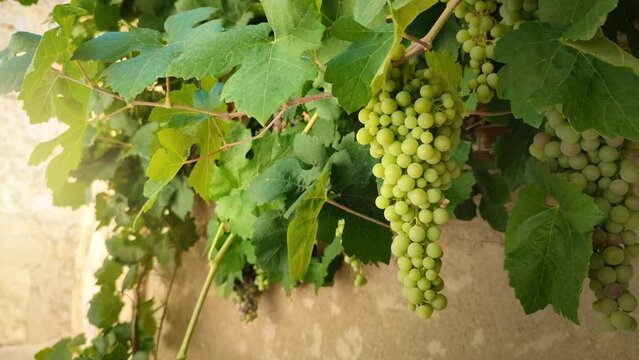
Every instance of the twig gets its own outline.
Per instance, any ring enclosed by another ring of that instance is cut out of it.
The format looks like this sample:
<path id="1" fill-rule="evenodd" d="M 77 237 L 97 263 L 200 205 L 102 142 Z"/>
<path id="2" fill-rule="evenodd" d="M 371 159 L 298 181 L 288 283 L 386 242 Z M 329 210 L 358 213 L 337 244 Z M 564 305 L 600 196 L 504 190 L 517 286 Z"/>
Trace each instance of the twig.
<path id="1" fill-rule="evenodd" d="M 111 113 L 104 115 L 100 115 L 92 119 L 88 120 L 88 122 L 101 121 L 107 120 L 121 112 L 125 111 L 128 109 L 132 108 L 132 106 L 128 105 L 125 106 L 116 110 Z"/>
<path id="2" fill-rule="evenodd" d="M 302 132 L 304 134 L 308 134 L 316 122 L 318 118 L 318 113 L 316 112 L 311 118 L 306 126 Z"/>
<path id="3" fill-rule="evenodd" d="M 446 5 L 444 10 L 426 35 L 420 39 L 419 43 L 415 42 L 407 49 L 405 53 L 395 64 L 399 65 L 407 61 L 411 58 L 419 55 L 430 49 L 435 38 L 441 30 L 456 7 L 460 4 L 462 0 L 450 0 Z"/>
<path id="4" fill-rule="evenodd" d="M 385 223 L 358 212 L 345 206 L 330 199 L 326 199 L 326 202 L 334 206 L 354 215 L 363 219 L 384 227 L 390 229 L 389 225 Z"/>
<path id="5" fill-rule="evenodd" d="M 231 148 L 240 145 L 245 144 L 264 137 L 269 130 L 280 120 L 285 112 L 291 107 L 310 102 L 331 98 L 333 95 L 329 93 L 320 94 L 294 99 L 282 105 L 280 112 L 256 135 L 239 141 L 225 144 L 216 150 L 198 157 L 184 161 L 183 164 L 188 164 L 207 159 Z"/>
<path id="6" fill-rule="evenodd" d="M 510 110 L 504 110 L 500 111 L 492 111 L 494 112 L 486 111 L 470 111 L 467 113 L 469 117 L 470 116 L 474 115 L 481 116 L 499 116 L 511 114 L 513 112 Z"/>
<path id="7" fill-rule="evenodd" d="M 89 77 L 83 66 L 79 60 L 75 60 L 76 63 L 80 69 L 83 75 L 85 81 L 92 89 L 94 86 Z"/>
<path id="8" fill-rule="evenodd" d="M 171 107 L 170 92 L 170 78 L 167 76 L 165 79 L 166 88 L 165 105 L 169 108 Z"/>
<path id="9" fill-rule="evenodd" d="M 168 310 L 169 297 L 170 297 L 179 267 L 175 265 L 168 288 L 167 287 L 167 292 L 161 317 L 159 322 L 156 339 L 156 343 L 154 347 L 153 353 L 154 355 L 154 359 L 158 360 L 158 355 L 163 327 Z"/>
<path id="10" fill-rule="evenodd" d="M 134 306 L 132 310 L 131 319 L 131 348 L 132 354 L 136 354 L 138 346 L 137 331 L 137 323 L 138 311 L 140 304 L 140 298 L 142 297 L 143 285 L 148 268 L 144 265 L 136 286 L 135 291 L 135 302 Z"/>
<path id="11" fill-rule="evenodd" d="M 176 359 L 179 360 L 184 360 L 187 358 L 187 354 L 194 330 L 209 290 L 221 260 L 232 244 L 235 238 L 234 234 L 231 234 L 224 243 L 214 259 L 209 262 L 209 270 L 204 284 L 199 295 L 195 308 L 193 312 Z"/>
<path id="12" fill-rule="evenodd" d="M 418 38 L 414 37 L 414 36 L 407 33 L 404 33 L 402 36 L 403 38 L 408 40 L 414 43 L 416 43 L 424 47 L 425 48 L 430 48 L 431 45 L 430 44 L 425 42 Z"/>

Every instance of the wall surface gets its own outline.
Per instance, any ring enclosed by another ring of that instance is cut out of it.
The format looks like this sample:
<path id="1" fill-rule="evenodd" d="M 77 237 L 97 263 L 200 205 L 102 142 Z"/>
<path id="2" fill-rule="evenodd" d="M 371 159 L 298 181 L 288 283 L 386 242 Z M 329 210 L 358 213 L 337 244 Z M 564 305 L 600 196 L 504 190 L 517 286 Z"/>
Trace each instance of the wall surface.
<path id="1" fill-rule="evenodd" d="M 38 143 L 53 138 L 65 129 L 56 123 L 31 126 L 15 94 L 0 97 L 0 360 L 20 360 L 32 358 L 34 352 L 63 336 L 67 336 L 83 330 L 83 315 L 81 289 L 86 248 L 90 233 L 89 223 L 92 215 L 86 208 L 75 211 L 53 207 L 51 195 L 45 184 L 44 166 L 30 167 L 27 163 L 31 150 Z M 19 30 L 41 33 L 49 29 L 48 14 L 56 1 L 41 1 L 38 5 L 26 8 L 13 1 L 0 2 L 0 48 L 4 48 L 8 43 L 12 33 Z"/>
<path id="2" fill-rule="evenodd" d="M 361 289 L 353 287 L 354 276 L 348 265 L 339 270 L 333 288 L 321 288 L 317 296 L 311 286 L 294 291 L 288 299 L 279 288 L 271 288 L 260 301 L 257 320 L 248 324 L 240 323 L 237 308 L 231 300 L 223 300 L 211 292 L 194 335 L 189 360 L 223 359 L 267 359 L 271 360 L 324 359 L 348 360 L 361 359 L 448 359 L 501 360 L 526 359 L 639 360 L 639 333 L 602 333 L 598 325 L 599 316 L 590 309 L 593 297 L 589 289 L 583 293 L 580 314 L 581 326 L 576 326 L 547 309 L 529 316 L 525 315 L 508 284 L 507 276 L 503 269 L 503 235 L 490 229 L 481 219 L 470 222 L 452 221 L 443 231 L 442 242 L 445 252 L 443 272 L 449 304 L 447 309 L 428 320 L 421 320 L 406 310 L 396 278 L 396 266 L 364 267 L 369 283 Z M 194 251 L 184 260 L 185 268 L 180 270 L 169 305 L 168 326 L 163 338 L 161 359 L 174 359 L 200 287 L 205 278 L 207 266 L 199 255 L 202 251 Z M 639 282 L 636 276 L 631 287 L 639 292 Z"/>

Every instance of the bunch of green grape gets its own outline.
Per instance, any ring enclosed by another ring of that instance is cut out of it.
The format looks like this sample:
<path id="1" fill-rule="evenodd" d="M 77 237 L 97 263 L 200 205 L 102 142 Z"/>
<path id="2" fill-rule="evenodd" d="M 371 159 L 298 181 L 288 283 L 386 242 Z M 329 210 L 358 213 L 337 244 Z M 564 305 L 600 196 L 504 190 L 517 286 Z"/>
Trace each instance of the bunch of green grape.
<path id="1" fill-rule="evenodd" d="M 368 282 L 363 272 L 362 264 L 360 260 L 354 256 L 352 257 L 347 255 L 344 257 L 344 261 L 351 266 L 352 270 L 356 273 L 356 277 L 353 284 L 357 287 L 363 286 Z"/>
<path id="2" fill-rule="evenodd" d="M 410 65 L 403 71 L 394 67 L 381 90 L 358 115 L 359 121 L 365 125 L 358 132 L 356 137 L 359 143 L 370 146 L 370 154 L 381 161 L 373 167 L 373 173 L 379 180 L 379 195 L 374 203 L 382 210 L 395 234 L 391 248 L 399 266 L 398 280 L 403 284 L 403 294 L 409 303 L 409 308 L 422 318 L 429 318 L 435 310 L 443 310 L 447 305 L 447 299 L 441 292 L 445 283 L 439 275 L 441 266 L 442 248 L 438 243 L 441 233 L 440 226 L 449 221 L 449 214 L 442 204 L 446 203 L 442 191 L 450 187 L 452 180 L 458 176 L 461 170 L 449 151 L 459 143 L 461 130 L 463 105 L 445 90 L 445 83 L 430 69 L 415 69 Z"/>
<path id="3" fill-rule="evenodd" d="M 462 46 L 462 51 L 470 57 L 469 64 L 476 77 L 469 82 L 469 88 L 475 92 L 480 103 L 487 103 L 491 101 L 497 88 L 499 80 L 492 60 L 496 42 L 508 31 L 523 21 L 529 19 L 537 6 L 537 0 L 464 0 L 455 9 L 455 16 L 462 20 L 462 29 L 457 32 L 456 39 Z M 497 13 L 502 18 L 499 23 Z"/>
<path id="4" fill-rule="evenodd" d="M 263 269 L 256 267 L 255 268 L 255 278 L 254 282 L 259 292 L 263 292 L 269 287 L 270 283 L 267 274 Z"/>
<path id="5" fill-rule="evenodd" d="M 633 274 L 632 259 L 639 256 L 639 245 L 636 232 L 639 228 L 639 197 L 633 192 L 633 185 L 639 183 L 639 167 L 633 161 L 636 157 L 639 144 L 622 138 L 606 139 L 593 129 L 577 132 L 557 109 L 551 108 L 546 115 L 545 131 L 535 135 L 533 143 L 530 147 L 530 153 L 537 159 L 548 162 L 554 171 L 568 174 L 569 181 L 594 198 L 597 205 L 607 216 L 606 220 L 593 234 L 593 252 L 590 262 L 590 286 L 597 298 L 593 305 L 594 309 L 604 314 L 602 321 L 602 327 L 607 330 L 622 330 L 631 331 L 637 328 L 637 321 L 629 314 L 637 307 L 637 300 L 627 287 Z"/>

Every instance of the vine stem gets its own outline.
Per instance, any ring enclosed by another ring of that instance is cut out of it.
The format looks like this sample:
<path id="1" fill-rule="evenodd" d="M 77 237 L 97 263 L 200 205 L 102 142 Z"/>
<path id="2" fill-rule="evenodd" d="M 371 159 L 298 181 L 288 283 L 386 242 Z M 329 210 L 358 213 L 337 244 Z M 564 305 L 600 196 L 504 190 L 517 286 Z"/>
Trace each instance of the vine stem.
<path id="1" fill-rule="evenodd" d="M 315 124 L 318 118 L 318 113 L 316 112 L 310 119 L 308 123 L 302 132 L 303 134 L 307 134 L 310 132 L 312 128 Z"/>
<path id="2" fill-rule="evenodd" d="M 218 268 L 221 260 L 232 244 L 235 238 L 234 234 L 231 234 L 224 243 L 214 258 L 209 263 L 209 271 L 198 298 L 184 337 L 179 351 L 176 358 L 178 360 L 186 360 L 188 351 L 194 330 L 201 312 L 204 303 Z M 214 243 L 216 243 L 218 239 L 214 239 Z M 218 231 L 218 235 L 222 233 Z"/>
<path id="3" fill-rule="evenodd" d="M 408 48 L 403 56 L 394 63 L 398 65 L 406 62 L 411 58 L 419 55 L 432 48 L 432 44 L 435 38 L 444 26 L 446 22 L 455 9 L 463 0 L 450 0 L 443 11 L 429 31 L 426 35 L 417 41 L 413 41 L 413 44 Z"/>
<path id="4" fill-rule="evenodd" d="M 167 315 L 168 309 L 169 298 L 173 289 L 179 266 L 175 265 L 172 274 L 167 290 L 166 298 L 165 299 L 161 317 L 159 323 L 157 332 L 156 341 L 153 352 L 155 360 L 157 360 L 158 356 L 163 328 L 164 323 Z"/>
<path id="5" fill-rule="evenodd" d="M 385 223 L 368 216 L 360 213 L 346 206 L 327 198 L 326 202 L 334 206 L 354 215 L 363 219 L 371 222 L 386 228 L 390 229 L 389 225 Z"/>

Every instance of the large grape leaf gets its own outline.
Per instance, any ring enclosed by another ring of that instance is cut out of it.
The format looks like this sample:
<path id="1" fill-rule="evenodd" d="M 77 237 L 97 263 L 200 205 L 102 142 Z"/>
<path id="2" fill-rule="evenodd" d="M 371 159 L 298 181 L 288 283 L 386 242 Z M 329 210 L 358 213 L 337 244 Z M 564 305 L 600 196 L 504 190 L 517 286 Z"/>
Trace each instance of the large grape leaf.
<path id="1" fill-rule="evenodd" d="M 253 231 L 253 225 L 257 217 L 253 213 L 256 206 L 246 191 L 235 189 L 233 189 L 229 195 L 219 199 L 216 204 L 216 216 L 223 221 L 228 221 L 232 231 L 243 238 L 248 239 L 252 237 Z"/>
<path id="2" fill-rule="evenodd" d="M 29 165 L 37 165 L 47 160 L 52 154 L 56 148 L 61 147 L 62 151 L 49 162 L 45 173 L 48 187 L 54 192 L 54 201 L 57 205 L 77 207 L 85 203 L 89 199 L 88 184 L 79 181 L 73 182 L 68 182 L 69 174 L 79 166 L 82 159 L 85 137 L 88 125 L 87 119 L 88 113 L 87 104 L 82 104 L 74 100 L 61 97 L 55 97 L 51 100 L 55 107 L 57 119 L 69 127 L 66 131 L 54 139 L 38 144 L 32 152 L 29 161 Z"/>
<path id="3" fill-rule="evenodd" d="M 330 171 L 324 171 L 313 187 L 308 190 L 300 204 L 295 208 L 295 213 L 288 226 L 287 233 L 287 250 L 292 279 L 296 281 L 303 279 L 307 272 L 310 262 L 313 248 L 315 243 L 319 225 L 318 216 L 326 200 Z"/>
<path id="4" fill-rule="evenodd" d="M 261 215 L 254 223 L 254 233 L 251 241 L 255 248 L 255 254 L 259 267 L 271 273 L 283 273 L 288 271 L 288 260 L 286 235 L 288 226 L 288 221 L 277 212 L 273 211 L 268 211 Z"/>
<path id="5" fill-rule="evenodd" d="M 592 248 L 590 235 L 594 226 L 601 222 L 604 217 L 590 196 L 583 194 L 560 175 L 542 175 L 539 183 L 527 186 L 519 194 L 506 229 L 505 258 L 505 268 L 508 272 L 510 284 L 513 288 L 526 313 L 532 313 L 552 304 L 555 311 L 578 324 L 578 309 L 583 280 L 586 275 Z M 554 200 L 548 201 L 548 196 Z"/>
<path id="6" fill-rule="evenodd" d="M 8 46 L 4 50 L 0 52 L 0 94 L 5 94 L 12 91 L 17 91 L 21 89 L 24 77 L 32 61 L 41 38 L 41 36 L 26 32 L 15 32 L 12 36 Z"/>
<path id="7" fill-rule="evenodd" d="M 337 20 L 331 30 L 331 34 L 341 40 L 352 41 L 351 45 L 328 62 L 325 75 L 325 80 L 332 84 L 332 92 L 338 99 L 340 105 L 349 113 L 358 109 L 367 103 L 373 94 L 380 88 L 385 70 L 390 64 L 390 55 L 397 42 L 393 25 L 389 24 L 381 25 L 373 29 L 366 28 L 350 17 L 344 17 Z"/>
<path id="8" fill-rule="evenodd" d="M 337 20 L 330 29 L 330 34 L 338 39 L 352 42 L 350 46 L 338 54 L 328 62 L 325 75 L 325 80 L 332 84 L 332 92 L 338 99 L 340 105 L 350 114 L 366 104 L 374 93 L 379 90 L 384 80 L 384 74 L 391 64 L 391 55 L 401 42 L 403 33 L 408 26 L 420 13 L 433 6 L 437 1 L 431 0 L 425 1 L 407 0 L 398 2 L 393 6 L 392 13 L 394 20 L 392 24 L 381 24 L 372 28 L 368 28 L 360 23 L 369 23 L 373 18 L 368 12 L 374 13 L 381 4 L 377 1 L 369 5 L 365 12 L 363 8 L 358 12 L 357 3 L 355 9 L 355 19 L 346 16 Z"/>
<path id="9" fill-rule="evenodd" d="M 498 93 L 500 97 L 511 100 L 514 114 L 534 126 L 539 120 L 532 120 L 517 109 L 526 108 L 528 102 L 538 112 L 556 104 L 562 104 L 562 111 L 569 119 L 572 125 L 579 130 L 594 128 L 603 134 L 612 137 L 619 135 L 635 140 L 639 140 L 639 104 L 635 99 L 639 98 L 639 60 L 626 53 L 610 41 L 600 36 L 588 41 L 569 42 L 561 38 L 562 33 L 546 24 L 535 22 L 524 23 L 518 30 L 507 33 L 498 43 L 495 54 L 497 60 L 506 64 L 499 72 L 500 82 Z"/>
<path id="10" fill-rule="evenodd" d="M 223 93 L 225 99 L 235 103 L 238 109 L 245 112 L 264 124 L 270 116 L 278 110 L 280 105 L 300 91 L 304 82 L 314 79 L 317 72 L 312 60 L 300 57 L 305 51 L 320 48 L 324 29 L 316 3 L 312 1 L 300 0 L 288 0 L 284 1 L 264 0 L 262 4 L 269 23 L 240 27 L 218 32 L 210 31 L 195 37 L 191 37 L 185 45 L 183 53 L 171 63 L 169 71 L 171 75 L 186 78 L 210 76 L 223 76 L 239 65 L 239 69 L 228 78 Z M 274 34 L 274 39 L 270 38 L 271 30 Z"/>
<path id="11" fill-rule="evenodd" d="M 23 101 L 23 106 L 32 123 L 40 123 L 46 121 L 55 114 L 55 106 L 54 99 L 60 95 L 67 96 L 81 103 L 86 103 L 91 92 L 88 88 L 70 81 L 60 76 L 59 72 L 51 68 L 55 63 L 62 64 L 65 72 L 69 75 L 81 75 L 77 64 L 69 61 L 69 53 L 73 48 L 71 42 L 73 25 L 78 15 L 83 14 L 83 10 L 69 5 L 58 5 L 54 10 L 54 17 L 60 26 L 45 32 L 39 43 L 32 61 L 24 77 L 19 99 Z M 66 17 L 61 15 L 68 11 Z"/>
<path id="12" fill-rule="evenodd" d="M 618 0 L 587 0 L 583 1 L 565 0 L 539 0 L 539 8 L 538 13 L 539 19 L 557 28 L 562 28 L 564 38 L 575 40 L 587 40 L 592 38 L 595 34 L 597 30 L 606 20 L 608 14 L 617 6 Z"/>
<path id="13" fill-rule="evenodd" d="M 462 171 L 460 175 L 455 179 L 454 179 L 450 188 L 444 191 L 444 196 L 449 202 L 445 208 L 452 214 L 457 206 L 472 197 L 472 193 L 473 187 L 476 183 L 475 177 L 471 171 Z"/>
<path id="14" fill-rule="evenodd" d="M 342 252 L 342 246 L 339 238 L 334 238 L 332 242 L 324 249 L 321 259 L 317 257 L 313 257 L 309 266 L 308 272 L 306 274 L 305 281 L 315 284 L 315 292 L 317 293 L 320 288 L 326 281 L 329 271 L 329 267 L 333 262 Z"/>
<path id="15" fill-rule="evenodd" d="M 387 2 L 386 0 L 355 0 L 353 8 L 353 18 L 359 23 L 365 26 L 369 26 L 375 19 L 381 15 L 383 16 L 388 14 L 388 10 L 383 11 Z"/>
<path id="16" fill-rule="evenodd" d="M 75 53 L 73 58 L 83 60 L 115 61 L 132 52 L 140 52 L 137 56 L 110 65 L 104 72 L 107 84 L 128 101 L 132 100 L 148 86 L 152 84 L 160 77 L 166 76 L 169 65 L 181 52 L 186 41 L 190 39 L 202 37 L 206 34 L 222 31 L 221 21 L 211 21 L 198 25 L 209 18 L 215 10 L 211 8 L 199 8 L 174 15 L 167 19 L 164 26 L 167 33 L 166 45 L 162 40 L 162 36 L 158 31 L 147 29 L 137 29 L 130 32 L 124 32 L 106 33 L 81 45 Z"/>
<path id="17" fill-rule="evenodd" d="M 525 170 L 527 162 L 530 158 L 529 149 L 533 137 L 536 132 L 535 129 L 522 123 L 518 123 L 509 133 L 503 135 L 496 140 L 493 146 L 492 152 L 496 159 L 496 165 L 500 170 L 503 177 L 508 183 L 511 190 L 513 190 L 524 182 L 525 178 Z"/>

